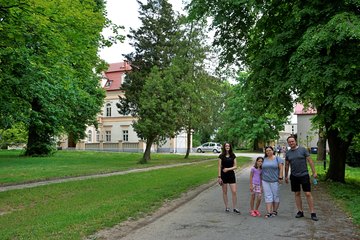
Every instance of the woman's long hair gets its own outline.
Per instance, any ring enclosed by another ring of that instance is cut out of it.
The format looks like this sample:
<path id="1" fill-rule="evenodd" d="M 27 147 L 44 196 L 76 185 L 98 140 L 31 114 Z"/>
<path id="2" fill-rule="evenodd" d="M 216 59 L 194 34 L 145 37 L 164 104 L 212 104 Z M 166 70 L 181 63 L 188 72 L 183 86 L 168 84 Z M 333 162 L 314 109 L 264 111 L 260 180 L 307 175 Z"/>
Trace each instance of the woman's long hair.
<path id="1" fill-rule="evenodd" d="M 226 142 L 225 142 L 222 147 L 222 151 L 220 155 L 220 157 L 225 157 L 226 155 L 225 145 L 228 144 L 230 146 L 229 151 L 229 153 L 228 151 L 230 157 L 235 157 L 235 154 L 233 152 L 232 145 L 230 143 Z"/>

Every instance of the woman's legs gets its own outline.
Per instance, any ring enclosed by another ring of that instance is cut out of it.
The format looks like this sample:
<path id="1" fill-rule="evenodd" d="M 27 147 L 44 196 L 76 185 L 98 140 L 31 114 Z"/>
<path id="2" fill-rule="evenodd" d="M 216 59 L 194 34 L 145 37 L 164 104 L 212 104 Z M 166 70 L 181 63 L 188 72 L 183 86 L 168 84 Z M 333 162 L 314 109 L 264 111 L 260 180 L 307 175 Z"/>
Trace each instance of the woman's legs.
<path id="1" fill-rule="evenodd" d="M 224 184 L 222 185 L 223 199 L 226 210 L 228 207 L 228 203 L 227 188 L 227 184 Z"/>
<path id="2" fill-rule="evenodd" d="M 280 187 L 278 182 L 276 182 L 272 184 L 272 190 L 274 198 L 273 207 L 272 205 L 273 211 L 273 213 L 274 211 L 276 216 L 279 206 L 280 202 L 279 191 L 279 187 Z"/>
<path id="3" fill-rule="evenodd" d="M 230 186 L 230 187 L 232 194 L 232 199 L 233 209 L 236 209 L 237 201 L 237 188 L 236 183 L 229 184 Z"/>
<path id="4" fill-rule="evenodd" d="M 271 184 L 270 182 L 262 181 L 262 183 L 264 194 L 266 206 L 266 210 L 268 214 L 271 214 L 272 212 L 273 194 L 272 193 Z"/>
<path id="5" fill-rule="evenodd" d="M 272 206 L 274 215 L 277 215 L 277 213 L 279 206 L 280 203 L 278 202 L 273 202 Z"/>

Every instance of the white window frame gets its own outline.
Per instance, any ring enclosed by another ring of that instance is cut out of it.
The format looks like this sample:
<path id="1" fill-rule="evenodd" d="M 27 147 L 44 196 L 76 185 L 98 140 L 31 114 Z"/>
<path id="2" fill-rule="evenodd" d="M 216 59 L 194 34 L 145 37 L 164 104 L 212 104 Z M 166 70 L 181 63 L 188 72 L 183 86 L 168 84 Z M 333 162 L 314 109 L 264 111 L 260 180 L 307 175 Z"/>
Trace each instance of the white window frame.
<path id="1" fill-rule="evenodd" d="M 127 130 L 123 130 L 123 140 L 124 142 L 128 142 L 129 140 L 129 131 Z"/>
<path id="2" fill-rule="evenodd" d="M 107 103 L 106 106 L 106 115 L 107 117 L 111 117 L 111 103 Z"/>
<path id="3" fill-rule="evenodd" d="M 100 142 L 100 131 L 96 131 L 96 142 Z"/>
<path id="4" fill-rule="evenodd" d="M 88 142 L 92 142 L 92 131 L 90 130 L 88 130 L 87 139 Z"/>
<path id="5" fill-rule="evenodd" d="M 105 131 L 105 141 L 107 142 L 111 142 L 111 131 L 107 130 L 109 131 Z"/>

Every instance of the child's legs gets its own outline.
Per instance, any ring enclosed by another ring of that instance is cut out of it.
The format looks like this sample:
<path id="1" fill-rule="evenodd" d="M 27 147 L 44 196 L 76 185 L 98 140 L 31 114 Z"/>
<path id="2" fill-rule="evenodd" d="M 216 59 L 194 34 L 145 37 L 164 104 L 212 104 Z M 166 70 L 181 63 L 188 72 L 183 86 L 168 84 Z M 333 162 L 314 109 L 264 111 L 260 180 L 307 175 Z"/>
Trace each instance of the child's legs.
<path id="1" fill-rule="evenodd" d="M 254 188 L 253 191 L 255 195 L 254 197 L 256 200 L 256 205 L 255 210 L 258 210 L 261 200 L 262 195 L 261 194 L 261 186 L 256 184 L 254 184 Z"/>
<path id="2" fill-rule="evenodd" d="M 262 199 L 262 195 L 263 194 L 260 193 L 256 194 L 256 205 L 255 210 L 258 210 Z"/>
<path id="3" fill-rule="evenodd" d="M 255 192 L 251 192 L 250 199 L 250 210 L 253 210 L 254 208 L 255 196 Z"/>

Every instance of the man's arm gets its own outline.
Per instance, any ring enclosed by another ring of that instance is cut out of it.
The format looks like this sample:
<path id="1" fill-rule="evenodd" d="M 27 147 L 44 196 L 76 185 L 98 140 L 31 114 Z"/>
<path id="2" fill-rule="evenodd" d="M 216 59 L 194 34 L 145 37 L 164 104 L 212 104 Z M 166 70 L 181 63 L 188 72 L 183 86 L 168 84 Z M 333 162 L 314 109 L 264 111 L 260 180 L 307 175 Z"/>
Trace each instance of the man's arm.
<path id="1" fill-rule="evenodd" d="M 315 168 L 314 163 L 310 156 L 306 157 L 306 159 L 308 162 L 312 171 L 312 174 L 314 178 L 317 178 L 317 174 Z"/>

